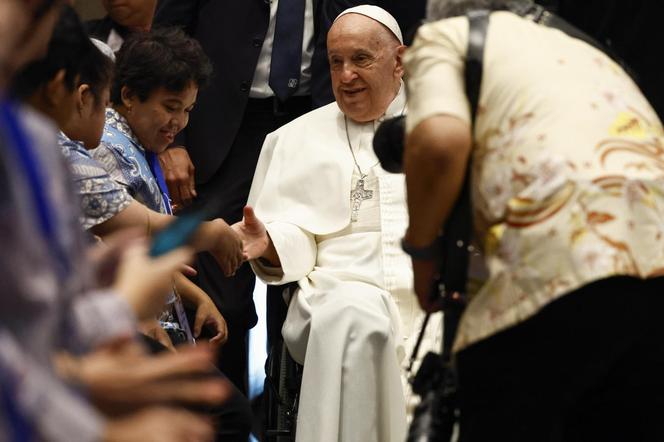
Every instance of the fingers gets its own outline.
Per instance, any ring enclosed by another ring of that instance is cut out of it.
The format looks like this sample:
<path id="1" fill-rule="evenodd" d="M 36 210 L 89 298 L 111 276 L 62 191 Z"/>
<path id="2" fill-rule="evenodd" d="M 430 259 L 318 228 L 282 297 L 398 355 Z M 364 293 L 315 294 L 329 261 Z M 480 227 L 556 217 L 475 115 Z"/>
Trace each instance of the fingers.
<path id="1" fill-rule="evenodd" d="M 213 327 L 214 331 L 216 334 L 209 342 L 215 345 L 220 345 L 226 342 L 227 336 L 227 325 L 225 320 L 221 314 L 217 310 L 216 313 L 210 316 L 206 323 L 209 326 Z"/>
<path id="2" fill-rule="evenodd" d="M 154 338 L 168 350 L 171 352 L 177 352 L 177 351 L 167 332 L 165 331 L 160 327 L 159 328 L 160 332 L 155 333 L 155 334 Z"/>
<path id="3" fill-rule="evenodd" d="M 145 397 L 149 397 L 151 402 L 160 403 L 218 406 L 227 400 L 231 393 L 229 386 L 221 379 L 216 379 L 203 375 L 207 377 L 196 379 L 176 379 L 161 381 L 153 385 L 149 385 L 144 392 Z"/>
<path id="4" fill-rule="evenodd" d="M 202 326 L 204 325 L 207 314 L 207 313 L 202 310 L 204 309 L 199 308 L 196 313 L 196 314 L 193 331 L 194 337 L 197 338 L 199 337 L 202 330 Z"/>
<path id="5" fill-rule="evenodd" d="M 176 271 L 192 259 L 193 255 L 193 250 L 188 247 L 180 247 L 164 255 L 154 258 L 154 262 L 160 269 L 171 273 Z"/>
<path id="6" fill-rule="evenodd" d="M 195 168 L 185 148 L 181 146 L 174 146 L 159 155 L 159 157 L 167 184 L 173 201 L 173 206 L 179 208 L 190 204 L 196 195 L 194 178 Z"/>
<path id="7" fill-rule="evenodd" d="M 228 338 L 227 333 L 223 332 L 221 332 L 209 340 L 210 344 L 216 347 L 222 346 L 226 343 Z"/>
<path id="8" fill-rule="evenodd" d="M 255 223 L 257 220 L 255 213 L 252 207 L 248 205 L 244 207 L 243 212 L 244 219 L 247 224 L 251 223 Z"/>
<path id="9" fill-rule="evenodd" d="M 189 192 L 194 198 L 197 197 L 197 193 L 195 187 L 195 169 L 192 163 L 190 163 L 189 166 L 189 181 L 188 179 Z"/>
<path id="10" fill-rule="evenodd" d="M 192 277 L 197 275 L 197 271 L 194 267 L 185 264 L 180 267 L 179 272 L 188 277 Z"/>
<path id="11" fill-rule="evenodd" d="M 214 321 L 215 330 L 217 333 L 214 337 L 209 340 L 210 345 L 219 346 L 225 344 L 228 338 L 228 331 L 226 321 L 220 316 L 219 318 L 215 318 Z"/>
<path id="12" fill-rule="evenodd" d="M 181 177 L 181 178 L 177 180 L 177 184 L 180 201 L 179 202 L 181 206 L 185 206 L 190 205 L 192 201 L 194 196 L 192 193 L 192 187 L 190 183 L 188 178 Z"/>
<path id="13" fill-rule="evenodd" d="M 144 397 L 149 398 L 151 402 L 158 403 L 177 403 L 215 405 L 223 403 L 228 397 L 230 393 L 230 388 L 219 378 L 214 378 L 209 377 L 201 379 L 176 379 L 166 380 L 151 384 L 145 385 L 141 390 Z"/>
<path id="14" fill-rule="evenodd" d="M 136 375 L 141 377 L 145 382 L 172 377 L 183 376 L 190 376 L 194 374 L 203 374 L 208 372 L 213 360 L 213 351 L 202 343 L 194 347 L 183 346 L 178 353 L 163 353 L 147 360 L 135 368 Z"/>

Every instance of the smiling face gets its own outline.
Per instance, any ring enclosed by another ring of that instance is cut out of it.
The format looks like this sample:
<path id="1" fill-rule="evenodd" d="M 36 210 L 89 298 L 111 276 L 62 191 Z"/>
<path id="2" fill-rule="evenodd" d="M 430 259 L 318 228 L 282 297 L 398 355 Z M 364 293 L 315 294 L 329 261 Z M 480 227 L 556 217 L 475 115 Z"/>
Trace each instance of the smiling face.
<path id="1" fill-rule="evenodd" d="M 353 120 L 359 122 L 372 121 L 382 116 L 398 92 L 403 72 L 401 56 L 405 47 L 380 23 L 366 16 L 354 13 L 350 13 L 339 18 L 333 25 L 328 34 L 328 54 L 333 90 L 337 104 L 343 113 Z"/>
<path id="2" fill-rule="evenodd" d="M 193 107 L 196 100 L 198 88 L 192 81 L 181 92 L 174 92 L 161 87 L 153 91 L 145 101 L 141 101 L 136 95 L 131 93 L 125 86 L 122 90 L 122 105 L 120 111 L 141 143 L 146 149 L 158 153 L 162 152 L 174 141 L 176 134 L 186 127 L 189 118 L 189 114 Z"/>

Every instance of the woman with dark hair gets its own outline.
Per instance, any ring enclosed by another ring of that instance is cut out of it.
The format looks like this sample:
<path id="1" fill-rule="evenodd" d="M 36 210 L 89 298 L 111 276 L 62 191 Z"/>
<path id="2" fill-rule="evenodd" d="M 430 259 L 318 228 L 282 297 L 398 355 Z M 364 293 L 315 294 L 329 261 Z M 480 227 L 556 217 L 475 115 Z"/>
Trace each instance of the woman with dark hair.
<path id="1" fill-rule="evenodd" d="M 205 86 L 211 73 L 211 65 L 196 41 L 187 37 L 183 32 L 176 29 L 163 29 L 147 33 L 137 33 L 127 40 L 117 55 L 115 75 L 111 95 L 113 107 L 106 110 L 106 127 L 100 148 L 95 151 L 95 157 L 110 166 L 115 172 L 113 177 L 128 188 L 132 195 L 154 211 L 170 212 L 166 187 L 155 184 L 161 179 L 161 171 L 154 155 L 162 152 L 173 142 L 175 135 L 187 125 L 189 114 L 195 103 L 198 89 Z"/>
<path id="2" fill-rule="evenodd" d="M 101 145 L 93 153 L 95 159 L 102 163 L 113 179 L 125 189 L 135 201 L 125 209 L 108 210 L 96 217 L 92 213 L 88 223 L 94 233 L 105 235 L 124 227 L 142 226 L 149 231 L 161 227 L 171 218 L 172 212 L 168 193 L 156 154 L 164 150 L 173 140 L 176 134 L 186 126 L 189 111 L 193 105 L 198 87 L 204 85 L 211 72 L 211 67 L 197 43 L 177 30 L 163 30 L 152 33 L 139 33 L 127 42 L 118 55 L 115 76 L 111 93 L 114 107 L 106 109 L 106 123 Z M 180 308 L 177 294 L 171 300 L 176 311 L 163 316 L 165 327 L 174 327 L 190 341 L 199 334 L 204 323 L 209 323 L 215 329 L 216 341 L 225 340 L 225 322 L 207 295 L 183 275 L 177 275 L 175 281 L 176 292 L 198 308 L 194 332 L 189 331 L 184 313 Z M 198 239 L 199 249 L 212 251 L 226 274 L 233 273 L 241 261 L 240 241 L 223 220 L 218 219 L 204 224 Z"/>

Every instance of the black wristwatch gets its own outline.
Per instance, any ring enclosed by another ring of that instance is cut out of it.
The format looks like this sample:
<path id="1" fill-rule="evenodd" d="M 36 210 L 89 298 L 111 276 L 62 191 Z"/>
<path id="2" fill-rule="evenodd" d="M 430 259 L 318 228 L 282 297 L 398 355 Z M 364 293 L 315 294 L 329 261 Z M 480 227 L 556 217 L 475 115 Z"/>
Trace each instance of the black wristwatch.
<path id="1" fill-rule="evenodd" d="M 410 256 L 415 259 L 420 260 L 428 260 L 430 261 L 438 259 L 440 253 L 440 249 L 439 242 L 440 241 L 436 240 L 428 246 L 422 247 L 416 247 L 408 243 L 404 237 L 401 241 L 401 246 L 403 251 Z"/>

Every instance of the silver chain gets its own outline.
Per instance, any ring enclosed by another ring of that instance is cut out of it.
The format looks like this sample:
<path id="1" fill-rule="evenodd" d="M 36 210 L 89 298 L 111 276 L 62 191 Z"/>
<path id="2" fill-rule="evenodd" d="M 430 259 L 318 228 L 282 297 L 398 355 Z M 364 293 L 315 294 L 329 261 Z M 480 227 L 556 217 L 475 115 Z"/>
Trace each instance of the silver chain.
<path id="1" fill-rule="evenodd" d="M 344 115 L 344 120 L 346 136 L 348 145 L 352 155 L 352 157 L 362 180 L 363 179 L 368 175 L 363 173 L 356 158 L 350 139 L 348 127 L 347 117 L 348 116 Z M 374 133 L 375 131 L 375 125 L 374 127 Z M 374 124 L 374 122 L 371 123 Z"/>

